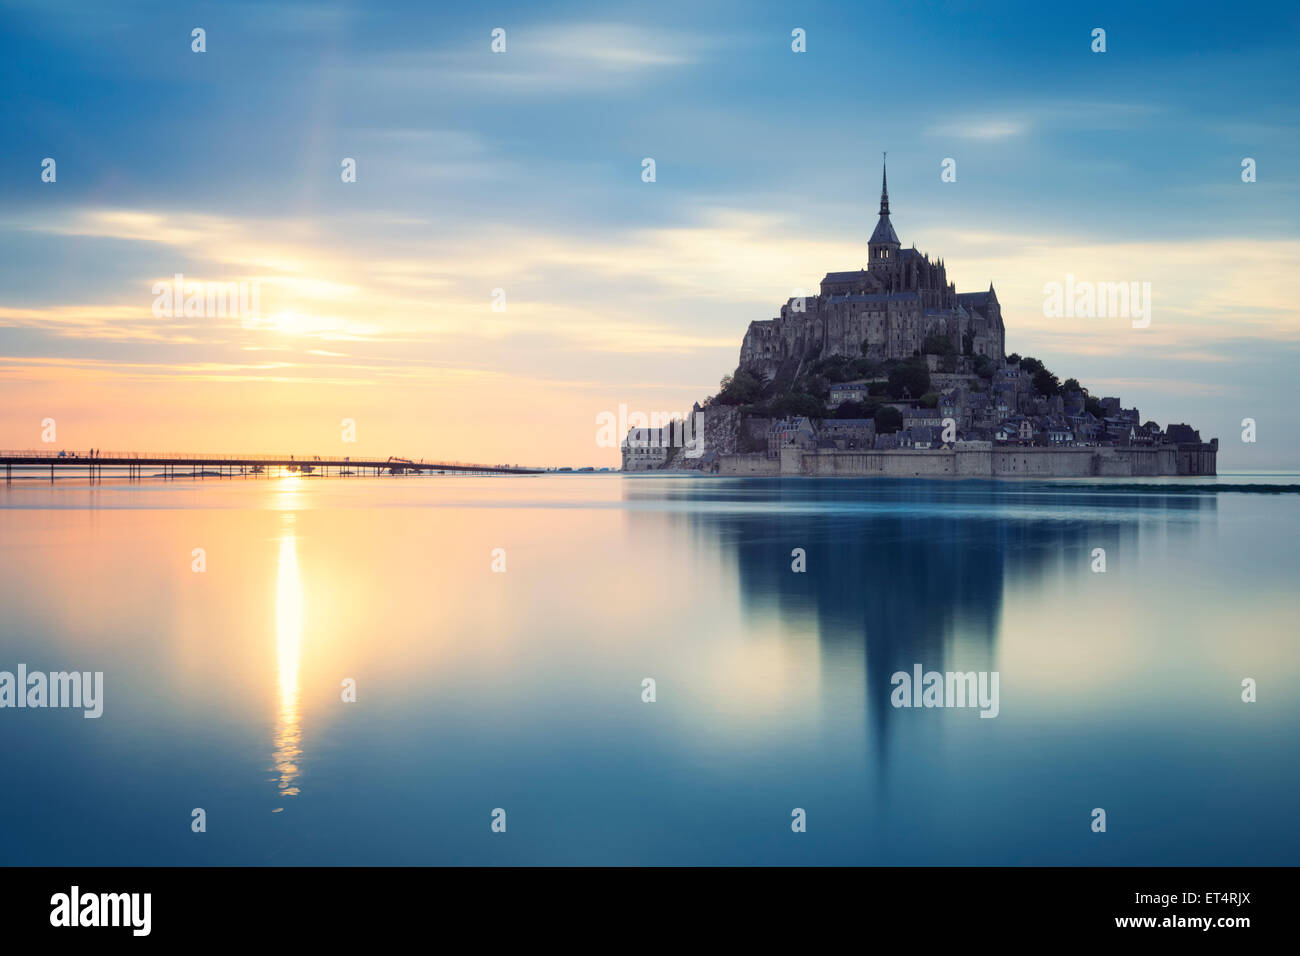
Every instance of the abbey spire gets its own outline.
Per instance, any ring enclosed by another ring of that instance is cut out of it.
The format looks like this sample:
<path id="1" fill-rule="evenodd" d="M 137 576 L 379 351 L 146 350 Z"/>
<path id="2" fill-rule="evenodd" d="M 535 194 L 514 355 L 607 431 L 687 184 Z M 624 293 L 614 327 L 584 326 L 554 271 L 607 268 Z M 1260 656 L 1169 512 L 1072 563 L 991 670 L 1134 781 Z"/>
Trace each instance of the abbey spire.
<path id="1" fill-rule="evenodd" d="M 879 215 L 883 217 L 888 217 L 890 212 L 887 190 L 887 169 L 885 166 L 885 156 L 888 154 L 882 154 L 882 190 Z"/>
<path id="2" fill-rule="evenodd" d="M 882 189 L 878 223 L 869 240 L 869 254 L 868 269 L 872 270 L 891 265 L 897 260 L 901 244 L 891 224 L 887 187 L 887 172 L 882 153 Z"/>

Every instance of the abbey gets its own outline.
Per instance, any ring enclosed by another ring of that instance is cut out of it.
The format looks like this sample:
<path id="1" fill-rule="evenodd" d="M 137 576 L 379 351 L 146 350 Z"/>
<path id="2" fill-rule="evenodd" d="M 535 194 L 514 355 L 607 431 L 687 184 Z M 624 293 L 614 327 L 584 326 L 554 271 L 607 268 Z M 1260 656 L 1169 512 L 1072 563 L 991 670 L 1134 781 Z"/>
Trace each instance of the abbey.
<path id="1" fill-rule="evenodd" d="M 748 324 L 735 373 L 723 376 L 718 393 L 695 405 L 688 416 L 657 427 L 629 427 L 623 446 L 623 470 L 686 470 L 749 476 L 786 475 L 978 478 L 1065 478 L 1216 474 L 1218 440 L 1203 441 L 1195 427 L 1144 420 L 1137 407 L 1125 408 L 1119 396 L 1094 395 L 1075 378 L 1058 379 L 1040 359 L 1006 352 L 1004 319 L 995 291 L 959 293 L 947 277 L 944 261 L 903 246 L 891 222 L 886 172 L 882 172 L 879 218 L 868 241 L 865 269 L 826 274 L 816 295 L 788 299 L 777 317 Z M 1150 323 L 1149 289 L 1114 291 L 1139 328 Z"/>
<path id="2" fill-rule="evenodd" d="M 999 364 L 1004 357 L 1005 333 L 1000 307 L 992 283 L 986 292 L 959 293 L 947 279 L 944 262 L 902 245 L 890 219 L 887 172 L 884 168 L 878 222 L 869 240 L 866 269 L 828 273 L 820 284 L 820 295 L 789 299 L 775 319 L 752 321 L 743 339 L 739 365 L 768 383 L 780 374 L 793 378 L 801 361 L 841 355 L 851 358 L 904 359 L 920 352 L 928 337 L 941 336 L 950 342 L 956 355 L 986 356 Z"/>

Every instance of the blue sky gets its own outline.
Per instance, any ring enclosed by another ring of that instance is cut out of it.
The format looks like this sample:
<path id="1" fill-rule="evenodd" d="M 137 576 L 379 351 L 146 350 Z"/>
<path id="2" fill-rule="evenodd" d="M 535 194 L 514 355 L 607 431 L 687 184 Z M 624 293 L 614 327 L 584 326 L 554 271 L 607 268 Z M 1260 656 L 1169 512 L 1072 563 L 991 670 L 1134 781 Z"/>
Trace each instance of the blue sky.
<path id="1" fill-rule="evenodd" d="M 5 147 L 0 159 L 0 445 L 27 447 L 48 408 L 62 416 L 69 444 L 185 445 L 191 435 L 277 448 L 327 448 L 343 415 L 362 422 L 360 443 L 475 459 L 617 463 L 616 452 L 593 446 L 595 414 L 608 409 L 685 409 L 734 368 L 745 327 L 829 271 L 861 267 L 878 200 L 880 151 L 889 150 L 892 218 L 903 242 L 944 257 L 960 291 L 998 287 L 1011 350 L 1031 355 L 1162 422 L 1189 421 L 1222 440 L 1221 468 L 1300 467 L 1300 433 L 1287 391 L 1300 337 L 1293 282 L 1300 250 L 1296 7 L 1277 3 L 1234 10 L 1211 4 L 362 4 L 298 3 L 42 4 L 0 4 Z M 255 330 L 213 320 L 161 322 L 150 314 L 151 282 L 178 272 L 206 280 L 260 280 L 267 321 Z M 1155 306 L 1148 330 L 1118 320 L 1045 318 L 1041 286 L 1070 272 L 1083 281 L 1151 281 Z M 1256 446 L 1239 442 L 1241 418 L 1260 422 Z M 357 159 L 357 183 L 340 183 L 341 158 Z M 57 183 L 40 182 L 40 161 L 57 159 Z M 1241 182 L 1242 157 L 1257 160 L 1258 182 Z M 190 52 L 192 28 L 206 29 L 207 53 Z M 957 182 L 940 182 L 941 160 L 956 159 Z M 1106 29 L 1107 52 L 1090 51 L 1092 28 Z M 656 159 L 657 182 L 641 182 L 642 158 Z M 806 30 L 807 53 L 792 53 L 790 31 Z M 506 29 L 506 53 L 489 50 L 494 27 Z M 492 289 L 506 289 L 507 311 L 489 310 Z"/>

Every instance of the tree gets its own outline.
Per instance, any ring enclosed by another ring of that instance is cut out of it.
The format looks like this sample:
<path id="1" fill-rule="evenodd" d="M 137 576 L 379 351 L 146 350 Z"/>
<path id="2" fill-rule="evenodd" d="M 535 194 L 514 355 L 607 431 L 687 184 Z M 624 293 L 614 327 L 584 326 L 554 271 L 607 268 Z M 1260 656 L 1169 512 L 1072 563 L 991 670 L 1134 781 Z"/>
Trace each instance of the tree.
<path id="1" fill-rule="evenodd" d="M 1068 378 L 1061 386 L 1062 393 L 1079 392 L 1084 392 L 1077 379 L 1073 378 Z"/>
<path id="2" fill-rule="evenodd" d="M 1041 396 L 1050 397 L 1061 393 L 1061 384 L 1055 375 L 1039 360 L 1030 356 L 1026 356 L 1021 359 L 1020 366 L 1022 370 L 1030 375 L 1035 389 Z"/>
<path id="3" fill-rule="evenodd" d="M 1022 361 L 1021 356 L 1017 353 L 1012 353 L 1007 356 L 1007 363 L 1013 365 L 1019 364 Z"/>
<path id="4" fill-rule="evenodd" d="M 974 360 L 974 370 L 975 374 L 984 379 L 992 379 L 994 372 L 994 365 L 991 359 L 985 355 L 977 355 Z"/>
<path id="5" fill-rule="evenodd" d="M 828 399 L 830 383 L 822 375 L 810 375 L 802 384 L 801 390 L 806 392 L 823 402 Z"/>
<path id="6" fill-rule="evenodd" d="M 762 386 L 756 376 L 739 368 L 734 375 L 723 377 L 720 383 L 720 390 L 715 400 L 717 404 L 726 405 L 738 405 L 751 404 L 757 400 L 761 394 Z"/>
<path id="7" fill-rule="evenodd" d="M 878 375 L 882 364 L 873 359 L 863 357 L 852 361 L 849 366 L 851 373 L 855 376 L 866 378 Z"/>
<path id="8" fill-rule="evenodd" d="M 847 356 L 839 355 L 833 355 L 822 359 L 813 364 L 809 370 L 811 374 L 820 375 L 832 382 L 844 382 L 848 376 L 847 367 L 849 360 Z"/>
<path id="9" fill-rule="evenodd" d="M 1039 394 L 1045 397 L 1050 397 L 1061 393 L 1061 385 L 1056 376 L 1044 367 L 1034 373 L 1033 382 L 1035 389 Z"/>
<path id="10" fill-rule="evenodd" d="M 903 419 L 902 413 L 892 406 L 884 405 L 876 410 L 875 421 L 877 434 L 888 434 L 896 432 L 902 427 Z"/>
<path id="11" fill-rule="evenodd" d="M 804 392 L 789 392 L 772 401 L 771 410 L 774 416 L 779 417 L 801 416 L 818 419 L 825 418 L 825 409 L 821 402 L 811 395 Z"/>
<path id="12" fill-rule="evenodd" d="M 925 361 L 914 357 L 897 364 L 890 370 L 887 391 L 890 396 L 896 399 L 904 397 L 918 398 L 930 389 L 930 379 L 928 367 Z"/>
<path id="13" fill-rule="evenodd" d="M 855 401 L 847 401 L 842 403 L 836 408 L 834 417 L 838 419 L 857 419 L 869 417 L 866 407 L 861 402 Z"/>

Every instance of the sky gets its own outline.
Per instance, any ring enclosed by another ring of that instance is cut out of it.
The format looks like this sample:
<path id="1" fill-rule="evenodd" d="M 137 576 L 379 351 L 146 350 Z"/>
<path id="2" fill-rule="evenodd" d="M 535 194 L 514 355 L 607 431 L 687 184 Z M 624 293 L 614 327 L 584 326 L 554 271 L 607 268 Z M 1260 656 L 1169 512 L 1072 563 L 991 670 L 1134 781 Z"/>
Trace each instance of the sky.
<path id="1" fill-rule="evenodd" d="M 1161 423 L 1186 422 L 1221 440 L 1220 471 L 1300 469 L 1300 430 L 1290 389 L 1300 352 L 1296 281 L 1300 259 L 1300 14 L 1294 4 L 826 3 L 254 3 L 0 3 L 0 448 L 40 448 L 45 418 L 55 419 L 59 448 L 396 455 L 492 463 L 618 466 L 618 449 L 599 445 L 601 414 L 685 412 L 734 370 L 749 321 L 774 317 L 787 297 L 815 290 L 825 272 L 862 268 L 879 201 L 881 152 L 888 151 L 892 222 L 903 243 L 942 258 L 959 291 L 997 290 L 1008 346 Z M 1044 287 L 1070 275 L 1078 282 L 1151 283 L 1151 321 L 1046 315 Z M 245 282 L 258 289 L 258 315 L 155 315 L 155 285 L 179 274 L 196 283 Z M 1105 29 L 1106 52 L 1093 52 L 1093 29 Z M 1256 421 L 1256 442 L 1241 440 L 1245 418 Z M 343 160 L 355 160 L 356 182 L 343 182 Z M 806 52 L 792 50 L 792 30 L 804 30 Z M 193 52 L 193 29 L 203 28 L 206 52 Z M 1242 182 L 1244 158 L 1254 159 L 1255 182 Z M 492 52 L 495 29 L 505 30 L 505 52 Z M 941 179 L 945 158 L 955 161 L 955 182 Z"/>

